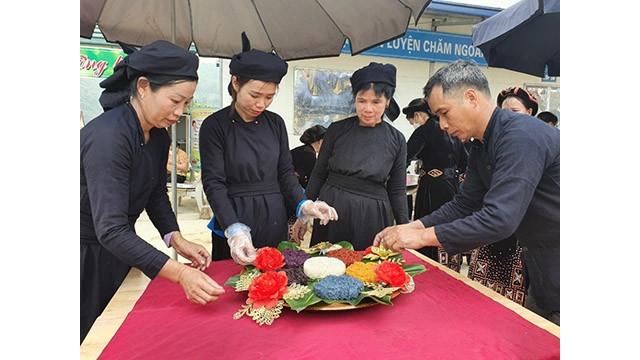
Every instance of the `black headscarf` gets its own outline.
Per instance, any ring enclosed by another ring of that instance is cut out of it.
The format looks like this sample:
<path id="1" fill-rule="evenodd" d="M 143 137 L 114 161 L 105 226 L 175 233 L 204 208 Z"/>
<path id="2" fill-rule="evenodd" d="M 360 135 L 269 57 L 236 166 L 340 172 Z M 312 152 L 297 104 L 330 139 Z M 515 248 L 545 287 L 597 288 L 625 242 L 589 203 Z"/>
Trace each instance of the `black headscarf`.
<path id="1" fill-rule="evenodd" d="M 374 83 L 384 83 L 390 85 L 395 89 L 396 85 L 396 69 L 394 65 L 371 62 L 370 64 L 355 71 L 351 77 L 350 80 L 352 88 L 360 88 L 363 84 Z M 400 107 L 392 96 L 390 100 L 390 105 L 385 111 L 385 113 L 390 120 L 393 121 L 400 115 Z"/>
<path id="2" fill-rule="evenodd" d="M 422 98 L 416 98 L 409 103 L 408 106 L 403 108 L 402 112 L 410 118 L 417 112 L 423 112 L 427 113 L 431 117 L 432 115 L 430 109 L 427 102 Z"/>
<path id="3" fill-rule="evenodd" d="M 269 53 L 255 49 L 250 49 L 250 43 L 244 31 L 242 34 L 243 48 L 242 52 L 233 56 L 229 66 L 231 75 L 241 76 L 246 78 L 279 84 L 282 78 L 286 75 L 288 67 L 287 63 L 273 53 Z"/>
<path id="4" fill-rule="evenodd" d="M 158 40 L 137 50 L 129 45 L 120 43 L 127 56 L 115 66 L 113 74 L 99 84 L 105 89 L 100 97 L 100 103 L 105 111 L 125 103 L 129 100 L 130 88 L 130 82 L 137 77 L 145 75 L 151 75 L 172 76 L 189 80 L 198 80 L 197 71 L 200 59 L 194 54 L 170 42 L 163 40 Z"/>
<path id="5" fill-rule="evenodd" d="M 315 125 L 305 130 L 299 139 L 303 143 L 307 145 L 311 144 L 323 138 L 326 132 L 326 128 L 321 125 Z"/>
<path id="6" fill-rule="evenodd" d="M 538 110 L 538 100 L 529 92 L 525 89 L 520 87 L 511 87 L 504 90 L 499 93 L 497 99 L 497 103 L 498 107 L 502 107 L 504 100 L 509 97 L 515 97 L 519 99 L 527 109 L 532 109 L 532 113 L 531 116 L 535 116 Z"/>

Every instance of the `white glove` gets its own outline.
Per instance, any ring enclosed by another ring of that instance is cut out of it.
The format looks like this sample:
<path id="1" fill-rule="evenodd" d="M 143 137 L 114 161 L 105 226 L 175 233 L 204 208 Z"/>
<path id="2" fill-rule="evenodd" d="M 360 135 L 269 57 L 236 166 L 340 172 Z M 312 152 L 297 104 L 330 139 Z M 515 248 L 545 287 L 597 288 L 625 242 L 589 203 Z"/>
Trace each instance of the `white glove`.
<path id="1" fill-rule="evenodd" d="M 224 233 L 230 248 L 230 253 L 233 259 L 239 264 L 244 266 L 252 263 L 256 258 L 256 250 L 252 243 L 250 229 L 247 225 L 238 222 L 231 225 L 226 229 Z"/>
<path id="2" fill-rule="evenodd" d="M 301 221 L 306 223 L 312 219 L 319 219 L 321 225 L 326 225 L 330 221 L 338 221 L 338 215 L 335 209 L 322 201 L 316 201 L 306 200 L 300 207 L 298 217 Z"/>

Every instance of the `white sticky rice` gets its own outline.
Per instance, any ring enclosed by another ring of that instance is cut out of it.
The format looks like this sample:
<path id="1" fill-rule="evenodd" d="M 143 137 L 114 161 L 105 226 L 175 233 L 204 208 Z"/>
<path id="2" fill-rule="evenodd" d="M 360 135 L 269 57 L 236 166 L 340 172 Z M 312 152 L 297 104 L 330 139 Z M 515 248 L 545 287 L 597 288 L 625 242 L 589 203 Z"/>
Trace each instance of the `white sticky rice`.
<path id="1" fill-rule="evenodd" d="M 326 257 L 311 257 L 304 262 L 303 266 L 303 270 L 306 276 L 312 279 L 321 279 L 329 275 L 339 276 L 345 274 L 346 268 L 344 262 L 336 258 Z"/>

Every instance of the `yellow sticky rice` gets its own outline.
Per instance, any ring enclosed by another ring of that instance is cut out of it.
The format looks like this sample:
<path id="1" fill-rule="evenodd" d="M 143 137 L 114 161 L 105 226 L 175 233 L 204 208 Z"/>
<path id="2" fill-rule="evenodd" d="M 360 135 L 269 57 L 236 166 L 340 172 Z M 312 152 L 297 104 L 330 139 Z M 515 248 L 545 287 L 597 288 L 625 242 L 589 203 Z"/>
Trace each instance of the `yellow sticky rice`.
<path id="1" fill-rule="evenodd" d="M 365 283 L 375 283 L 375 276 L 374 269 L 378 264 L 374 262 L 363 263 L 365 262 L 355 262 L 346 268 L 346 274 L 349 275 Z"/>

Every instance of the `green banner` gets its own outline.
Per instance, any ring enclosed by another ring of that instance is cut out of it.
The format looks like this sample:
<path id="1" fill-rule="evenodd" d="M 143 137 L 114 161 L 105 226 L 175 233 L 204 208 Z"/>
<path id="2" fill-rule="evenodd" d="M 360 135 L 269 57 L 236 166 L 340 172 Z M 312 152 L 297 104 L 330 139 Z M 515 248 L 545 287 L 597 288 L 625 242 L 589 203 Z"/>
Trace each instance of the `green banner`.
<path id="1" fill-rule="evenodd" d="M 80 76 L 87 78 L 106 78 L 111 75 L 116 64 L 124 58 L 126 54 L 121 50 L 108 49 L 102 48 L 80 47 Z"/>

